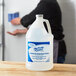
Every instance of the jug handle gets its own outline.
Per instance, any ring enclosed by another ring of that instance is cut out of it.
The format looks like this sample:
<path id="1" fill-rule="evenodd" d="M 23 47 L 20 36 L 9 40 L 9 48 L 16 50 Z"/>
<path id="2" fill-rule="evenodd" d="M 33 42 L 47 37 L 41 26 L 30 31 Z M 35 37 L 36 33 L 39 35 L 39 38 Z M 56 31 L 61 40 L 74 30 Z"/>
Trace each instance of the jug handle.
<path id="1" fill-rule="evenodd" d="M 47 19 L 43 19 L 44 22 L 46 23 L 49 34 L 52 34 L 51 27 L 50 28 L 50 23 Z"/>

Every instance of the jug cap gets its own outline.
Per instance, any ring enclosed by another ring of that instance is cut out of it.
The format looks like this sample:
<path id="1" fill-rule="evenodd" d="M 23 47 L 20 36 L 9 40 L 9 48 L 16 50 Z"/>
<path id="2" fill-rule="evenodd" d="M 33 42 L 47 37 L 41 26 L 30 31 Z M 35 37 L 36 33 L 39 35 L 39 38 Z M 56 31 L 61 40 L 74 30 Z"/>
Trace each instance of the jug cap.
<path id="1" fill-rule="evenodd" d="M 43 17 L 43 14 L 37 14 L 36 17 Z"/>

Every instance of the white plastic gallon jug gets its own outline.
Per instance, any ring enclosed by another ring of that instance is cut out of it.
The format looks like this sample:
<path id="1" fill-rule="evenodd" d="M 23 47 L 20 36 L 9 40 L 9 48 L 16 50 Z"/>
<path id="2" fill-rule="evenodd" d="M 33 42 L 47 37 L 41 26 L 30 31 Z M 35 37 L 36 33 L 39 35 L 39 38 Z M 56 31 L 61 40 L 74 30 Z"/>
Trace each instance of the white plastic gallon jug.
<path id="1" fill-rule="evenodd" d="M 43 15 L 36 15 L 36 20 L 35 21 L 31 26 L 28 31 L 26 35 L 26 68 L 33 71 L 44 71 L 51 70 L 53 67 L 53 36 L 51 32 L 49 21 L 45 19 L 43 19 Z M 46 22 L 47 26 L 49 32 L 47 32 L 44 26 L 43 22 Z"/>

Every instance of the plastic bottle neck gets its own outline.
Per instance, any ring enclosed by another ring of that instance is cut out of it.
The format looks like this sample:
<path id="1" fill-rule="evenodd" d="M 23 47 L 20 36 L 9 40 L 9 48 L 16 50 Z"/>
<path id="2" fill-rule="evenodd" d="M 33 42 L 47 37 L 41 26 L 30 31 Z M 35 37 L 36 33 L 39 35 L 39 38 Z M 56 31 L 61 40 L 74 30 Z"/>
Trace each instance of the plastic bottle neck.
<path id="1" fill-rule="evenodd" d="M 44 28 L 43 23 L 43 16 L 41 15 L 36 15 L 36 21 L 38 25 L 37 27 L 42 28 Z"/>
<path id="2" fill-rule="evenodd" d="M 43 19 L 43 15 L 36 15 L 36 20 L 42 21 Z"/>
<path id="3" fill-rule="evenodd" d="M 43 20 L 43 15 L 36 15 L 36 21 L 38 25 L 35 27 L 42 29 L 46 35 L 47 32 L 45 28 L 43 23 L 44 19 Z"/>

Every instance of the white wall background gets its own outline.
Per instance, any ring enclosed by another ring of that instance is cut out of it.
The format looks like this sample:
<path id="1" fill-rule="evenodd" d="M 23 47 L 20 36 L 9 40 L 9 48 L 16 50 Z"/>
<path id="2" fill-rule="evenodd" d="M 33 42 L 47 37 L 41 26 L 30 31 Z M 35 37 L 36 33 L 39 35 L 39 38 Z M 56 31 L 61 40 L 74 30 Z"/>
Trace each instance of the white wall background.
<path id="1" fill-rule="evenodd" d="M 7 34 L 6 32 L 10 29 L 9 26 L 13 27 L 12 26 L 12 25 L 8 23 L 8 14 L 9 12 L 13 13 L 11 12 L 15 12 L 19 11 L 20 13 L 20 17 L 21 17 L 27 14 L 35 8 L 37 3 L 38 3 L 38 0 L 5 0 L 5 30 L 6 28 L 5 33 L 6 34 L 5 37 L 6 44 L 5 49 L 5 60 L 12 61 L 25 61 L 25 50 L 26 52 L 25 47 L 25 35 L 17 36 L 12 36 Z"/>
<path id="2" fill-rule="evenodd" d="M 62 11 L 62 23 L 64 28 L 65 38 L 66 43 L 67 47 L 67 53 L 66 62 L 64 63 L 75 63 L 76 65 L 76 0 L 58 0 L 59 3 Z"/>
<path id="3" fill-rule="evenodd" d="M 14 61 L 25 61 L 25 40 L 24 36 L 26 35 L 16 36 L 14 37 L 7 34 L 6 32 L 7 32 L 9 28 L 7 27 L 9 27 L 8 18 L 8 14 L 11 10 L 12 12 L 16 11 L 19 11 L 20 13 L 20 15 L 21 17 L 27 14 L 31 11 L 32 11 L 32 9 L 36 7 L 36 3 L 37 4 L 39 0 L 5 0 L 5 23 L 6 33 L 5 31 L 6 35 L 6 39 L 5 37 L 6 41 L 6 45 L 5 56 L 5 60 Z M 59 3 L 62 10 L 63 19 L 62 23 L 64 28 L 65 38 L 66 43 L 67 47 L 67 51 L 68 51 L 66 59 L 66 63 L 76 63 L 76 58 L 75 60 L 76 56 L 76 20 L 75 22 L 76 18 L 76 0 L 58 0 Z"/>

